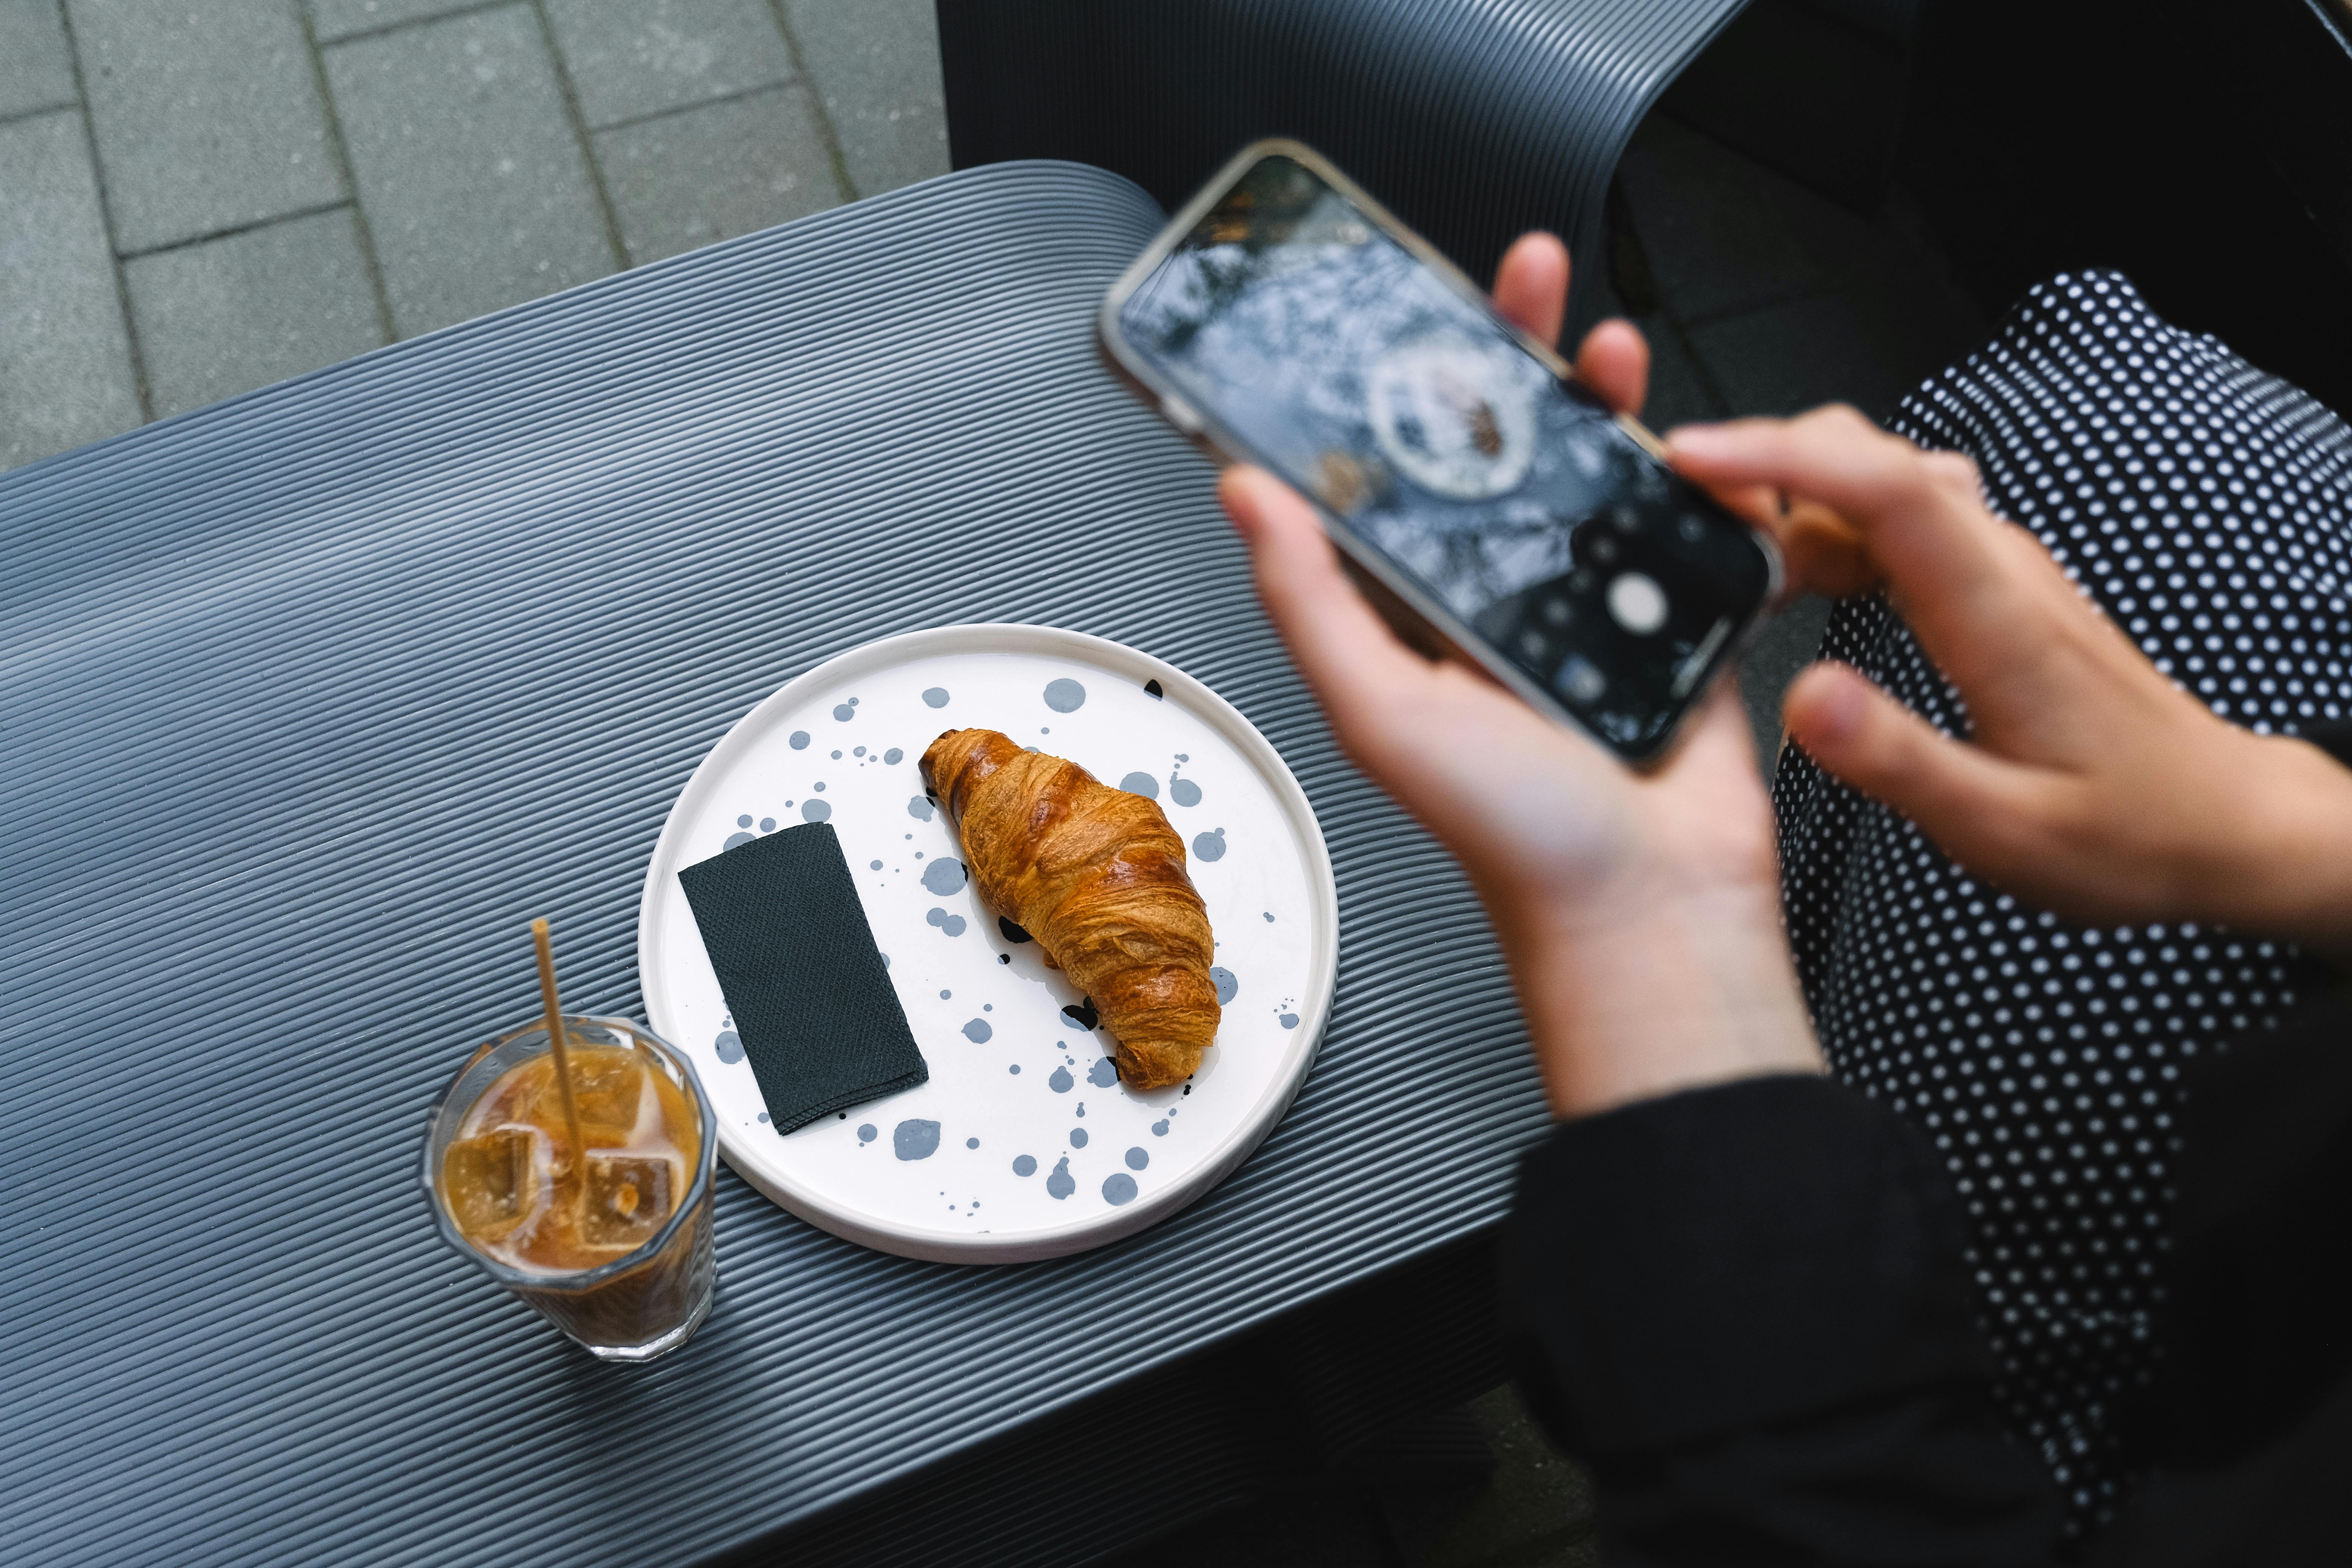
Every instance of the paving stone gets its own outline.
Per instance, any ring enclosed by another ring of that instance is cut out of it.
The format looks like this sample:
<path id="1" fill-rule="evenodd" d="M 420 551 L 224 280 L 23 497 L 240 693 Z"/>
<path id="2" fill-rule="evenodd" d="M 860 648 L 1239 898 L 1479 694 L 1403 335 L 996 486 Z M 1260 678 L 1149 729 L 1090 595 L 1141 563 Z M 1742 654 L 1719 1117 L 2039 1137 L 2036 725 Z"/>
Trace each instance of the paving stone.
<path id="1" fill-rule="evenodd" d="M 131 428 L 141 422 L 142 413 L 100 209 L 98 185 L 80 113 L 67 110 L 0 124 L 0 468 L 10 468 Z"/>
<path id="2" fill-rule="evenodd" d="M 1639 125 L 1618 172 L 1665 310 L 1691 322 L 1823 289 L 1858 257 L 1883 251 L 1895 243 L 1885 230 L 1666 116 L 1653 114 Z"/>
<path id="3" fill-rule="evenodd" d="M 1970 344 L 1966 335 L 1946 332 L 1896 301 L 1852 287 L 1843 292 L 1808 297 L 1703 323 L 1689 329 L 1692 344 L 1736 411 L 1743 416 L 1788 416 L 1832 401 L 1850 403 L 1882 420 L 1918 382 Z"/>
<path id="4" fill-rule="evenodd" d="M 326 122 L 294 0 L 68 0 L 118 246 L 131 254 L 341 201 L 347 194 L 329 154 Z"/>
<path id="5" fill-rule="evenodd" d="M 572 129 L 535 14 L 519 4 L 339 45 L 324 50 L 328 74 L 399 336 L 412 336 L 604 275 L 616 264 L 584 158 Z"/>
<path id="6" fill-rule="evenodd" d="M 782 0 L 803 61 L 835 129 L 855 196 L 869 195 L 949 172 L 950 164 L 934 0 Z"/>
<path id="7" fill-rule="evenodd" d="M 1759 627 L 1738 667 L 1739 691 L 1754 733 L 1760 771 L 1768 780 L 1775 772 L 1782 728 L 1780 714 L 1782 699 L 1792 679 L 1817 658 L 1833 601 L 1808 594 L 1795 601 Z"/>
<path id="8" fill-rule="evenodd" d="M 1486 1495 L 1424 1560 L 1427 1568 L 1479 1568 L 1493 1564 L 1519 1568 L 1585 1568 L 1599 1562 L 1592 1537 L 1592 1485 L 1581 1468 L 1552 1449 L 1507 1384 L 1471 1403 L 1471 1410 L 1495 1457 L 1497 1469 Z"/>
<path id="9" fill-rule="evenodd" d="M 383 336 L 353 214 L 346 208 L 285 220 L 239 234 L 135 258 L 125 265 L 125 278 L 154 413 L 160 418 L 339 362 L 382 344 Z"/>
<path id="10" fill-rule="evenodd" d="M 644 263 L 824 209 L 842 200 L 809 95 L 792 85 L 597 133 L 594 147 L 633 265 Z"/>
<path id="11" fill-rule="evenodd" d="M 1706 380 L 1696 360 L 1686 352 L 1680 331 L 1663 317 L 1654 316 L 1634 321 L 1649 343 L 1652 357 L 1648 397 L 1640 418 L 1654 431 L 1664 433 L 1682 424 L 1720 420 L 1730 413 Z"/>
<path id="12" fill-rule="evenodd" d="M 1613 286 L 1603 286 L 1595 302 L 1597 321 L 1615 318 L 1629 321 L 1644 337 L 1651 357 L 1647 398 L 1637 416 L 1654 432 L 1664 433 L 1681 424 L 1724 419 L 1729 413 L 1686 348 L 1681 328 L 1654 305 L 1645 311 L 1633 311 Z M 1574 345 L 1563 345 L 1563 352 L 1573 357 Z"/>
<path id="13" fill-rule="evenodd" d="M 0 0 L 0 116 L 13 116 L 76 100 L 76 92 L 57 0 Z"/>
<path id="14" fill-rule="evenodd" d="M 585 122 L 600 127 L 784 81 L 792 75 L 790 52 L 766 0 L 547 0 L 548 12 Z"/>
<path id="15" fill-rule="evenodd" d="M 309 0 L 315 33 L 320 42 L 331 42 L 359 33 L 377 31 L 419 20 L 478 7 L 483 0 Z"/>

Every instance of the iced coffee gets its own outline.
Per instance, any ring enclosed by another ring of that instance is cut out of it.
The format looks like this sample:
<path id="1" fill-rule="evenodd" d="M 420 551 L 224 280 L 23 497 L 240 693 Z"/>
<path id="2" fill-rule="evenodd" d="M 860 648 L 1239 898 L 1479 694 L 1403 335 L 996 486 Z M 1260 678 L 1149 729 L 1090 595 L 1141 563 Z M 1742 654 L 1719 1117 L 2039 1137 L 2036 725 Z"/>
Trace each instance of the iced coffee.
<path id="1" fill-rule="evenodd" d="M 444 1232 L 540 1312 L 591 1352 L 610 1360 L 644 1360 L 681 1343 L 708 1310 L 714 1283 L 710 1192 L 713 1152 L 707 1102 L 685 1058 L 626 1020 L 567 1016 L 562 1069 L 541 1024 L 485 1046 L 453 1085 L 428 1141 L 426 1178 Z"/>

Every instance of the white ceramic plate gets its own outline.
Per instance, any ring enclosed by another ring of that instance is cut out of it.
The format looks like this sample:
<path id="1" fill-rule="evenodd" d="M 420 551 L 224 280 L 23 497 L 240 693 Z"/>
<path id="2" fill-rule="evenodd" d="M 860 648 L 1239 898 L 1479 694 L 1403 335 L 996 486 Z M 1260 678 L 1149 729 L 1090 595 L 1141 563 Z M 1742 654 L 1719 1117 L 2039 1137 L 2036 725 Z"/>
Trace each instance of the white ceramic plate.
<path id="1" fill-rule="evenodd" d="M 833 1233 L 894 1254 L 946 1261 L 1023 1261 L 1064 1255 L 1129 1236 L 1182 1208 L 1234 1169 L 1280 1118 L 1309 1068 L 1334 993 L 1338 926 L 1335 882 L 1321 833 L 1303 791 L 1272 746 L 1232 705 L 1164 661 L 1094 636 L 1028 625 L 972 625 L 906 634 L 856 648 L 804 674 L 751 710 L 705 758 L 674 805 L 647 870 L 639 922 L 640 980 L 651 1025 L 695 1060 L 718 1114 L 720 1152 L 741 1176 L 789 1211 Z M 944 816 L 926 802 L 917 762 L 940 732 L 982 726 L 1076 762 L 1107 783 L 1153 794 L 1189 847 L 1188 870 L 1208 906 L 1224 1005 L 1218 1039 L 1188 1085 L 1139 1095 L 1115 1079 L 1104 1038 L 1062 1010 L 1081 999 L 1032 942 L 1013 942 L 975 897 Z M 779 1136 L 730 1021 L 677 872 L 751 837 L 821 818 L 834 824 L 930 1079 L 925 1085 Z"/>

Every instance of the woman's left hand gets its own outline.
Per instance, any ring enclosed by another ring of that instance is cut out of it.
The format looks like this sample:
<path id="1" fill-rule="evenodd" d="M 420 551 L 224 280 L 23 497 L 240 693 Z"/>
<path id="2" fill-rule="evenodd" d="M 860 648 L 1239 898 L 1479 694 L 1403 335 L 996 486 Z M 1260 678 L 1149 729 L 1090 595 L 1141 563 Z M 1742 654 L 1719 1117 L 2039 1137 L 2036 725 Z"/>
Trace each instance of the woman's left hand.
<path id="1" fill-rule="evenodd" d="M 1267 472 L 1240 466 L 1223 475 L 1220 496 L 1252 552 L 1260 596 L 1350 756 L 1456 855 L 1482 898 L 1506 950 L 1554 1112 L 1572 1116 L 1698 1084 L 1760 1073 L 1822 1069 L 1782 934 L 1774 825 L 1743 712 L 1727 679 L 1686 721 L 1687 731 L 1661 769 L 1636 774 L 1589 738 L 1538 714 L 1479 670 L 1423 658 L 1399 641 L 1348 580 L 1312 507 Z M 1570 263 L 1551 236 L 1528 235 L 1506 256 L 1495 289 L 1499 311 L 1549 342 L 1559 332 Z M 1638 410 L 1646 379 L 1647 347 L 1628 322 L 1597 327 L 1578 353 L 1579 376 L 1623 411 Z"/>

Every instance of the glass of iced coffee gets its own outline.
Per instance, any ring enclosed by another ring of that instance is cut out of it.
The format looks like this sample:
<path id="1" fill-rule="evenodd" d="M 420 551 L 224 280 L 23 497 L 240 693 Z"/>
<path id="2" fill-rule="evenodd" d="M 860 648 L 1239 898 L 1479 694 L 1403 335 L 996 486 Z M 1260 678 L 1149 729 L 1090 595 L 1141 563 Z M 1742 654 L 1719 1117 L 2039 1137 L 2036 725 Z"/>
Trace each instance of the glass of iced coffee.
<path id="1" fill-rule="evenodd" d="M 443 1237 L 592 1354 L 612 1362 L 646 1362 L 683 1344 L 709 1310 L 715 1289 L 712 1196 L 716 1145 L 710 1106 L 689 1061 L 649 1031 L 625 1019 L 562 1015 L 562 1049 L 551 1050 L 549 1026 L 540 1021 L 488 1042 L 461 1068 L 432 1113 L 421 1172 L 426 1194 Z"/>

